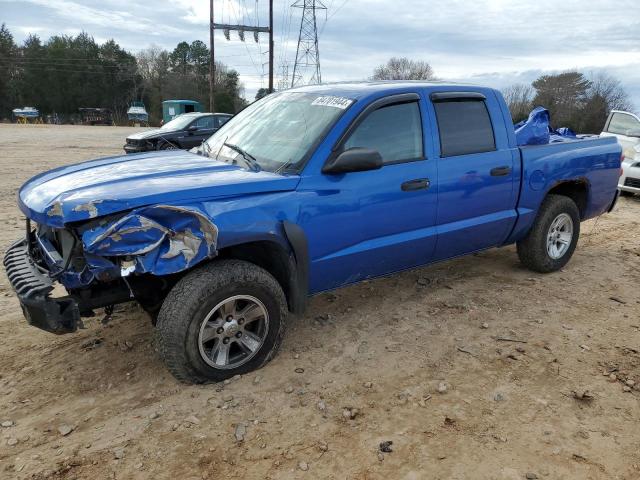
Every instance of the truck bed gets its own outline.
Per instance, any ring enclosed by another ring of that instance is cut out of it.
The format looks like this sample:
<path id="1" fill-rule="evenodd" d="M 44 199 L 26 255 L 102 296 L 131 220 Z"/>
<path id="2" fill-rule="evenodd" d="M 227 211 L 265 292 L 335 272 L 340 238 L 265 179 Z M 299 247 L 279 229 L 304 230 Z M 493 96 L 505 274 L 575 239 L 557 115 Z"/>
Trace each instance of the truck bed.
<path id="1" fill-rule="evenodd" d="M 583 205 L 579 205 L 582 220 L 592 218 L 608 211 L 616 195 L 617 180 L 620 174 L 620 150 L 610 148 L 617 143 L 615 138 L 586 137 L 567 142 L 519 147 L 521 160 L 521 179 L 520 196 L 517 207 L 519 217 L 509 242 L 515 241 L 524 235 L 534 220 L 537 211 L 547 191 L 555 185 L 564 182 L 584 183 L 588 192 Z"/>

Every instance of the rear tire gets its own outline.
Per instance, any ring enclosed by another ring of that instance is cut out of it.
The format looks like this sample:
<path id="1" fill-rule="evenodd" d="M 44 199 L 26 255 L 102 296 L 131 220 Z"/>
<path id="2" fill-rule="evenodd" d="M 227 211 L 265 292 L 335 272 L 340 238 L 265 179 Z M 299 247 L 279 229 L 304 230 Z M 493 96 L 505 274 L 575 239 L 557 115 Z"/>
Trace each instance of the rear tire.
<path id="1" fill-rule="evenodd" d="M 517 250 L 520 261 L 531 270 L 542 273 L 547 273 L 559 270 L 567 264 L 574 252 L 580 234 L 580 214 L 578 208 L 573 200 L 565 196 L 551 194 L 546 197 L 541 206 L 533 226 L 525 238 L 517 242 Z"/>
<path id="2" fill-rule="evenodd" d="M 179 380 L 186 383 L 218 382 L 260 368 L 275 356 L 284 334 L 287 311 L 287 303 L 281 285 L 265 270 L 248 262 L 236 260 L 223 260 L 213 262 L 197 269 L 183 277 L 168 294 L 160 310 L 156 326 L 157 343 L 160 355 L 171 373 Z"/>

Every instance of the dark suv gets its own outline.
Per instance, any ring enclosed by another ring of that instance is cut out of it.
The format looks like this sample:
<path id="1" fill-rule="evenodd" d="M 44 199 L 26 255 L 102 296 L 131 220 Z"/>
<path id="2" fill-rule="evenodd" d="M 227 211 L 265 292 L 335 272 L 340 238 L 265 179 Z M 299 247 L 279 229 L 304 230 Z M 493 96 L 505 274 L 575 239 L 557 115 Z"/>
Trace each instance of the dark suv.
<path id="1" fill-rule="evenodd" d="M 128 136 L 124 147 L 125 153 L 136 153 L 154 150 L 183 149 L 189 149 L 199 145 L 216 131 L 233 116 L 229 114 L 193 113 L 187 113 L 176 117 L 158 129 L 148 130 Z"/>

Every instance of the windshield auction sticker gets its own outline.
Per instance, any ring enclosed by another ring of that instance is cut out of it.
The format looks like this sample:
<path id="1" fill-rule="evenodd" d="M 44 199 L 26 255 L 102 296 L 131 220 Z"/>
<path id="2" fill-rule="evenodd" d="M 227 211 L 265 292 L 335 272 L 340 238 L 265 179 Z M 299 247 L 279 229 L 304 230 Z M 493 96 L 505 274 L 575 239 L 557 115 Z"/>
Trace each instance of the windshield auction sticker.
<path id="1" fill-rule="evenodd" d="M 338 108 L 343 110 L 349 107 L 353 102 L 353 100 L 344 97 L 330 96 L 320 96 L 313 101 L 310 105 L 326 106 Z"/>

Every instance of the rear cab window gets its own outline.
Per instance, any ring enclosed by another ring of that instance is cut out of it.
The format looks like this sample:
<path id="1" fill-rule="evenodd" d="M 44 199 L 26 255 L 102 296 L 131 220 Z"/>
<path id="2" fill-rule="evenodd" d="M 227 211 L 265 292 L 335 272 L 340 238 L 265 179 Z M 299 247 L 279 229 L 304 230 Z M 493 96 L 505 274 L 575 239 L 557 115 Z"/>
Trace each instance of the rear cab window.
<path id="1" fill-rule="evenodd" d="M 624 113 L 616 112 L 612 114 L 608 127 L 606 131 L 610 133 L 622 135 L 626 135 L 629 130 L 640 130 L 640 121 L 631 115 Z"/>
<path id="2" fill-rule="evenodd" d="M 446 157 L 488 152 L 496 150 L 495 134 L 484 95 L 472 92 L 443 92 L 431 94 L 431 98 L 436 115 L 440 140 L 440 157 Z"/>

